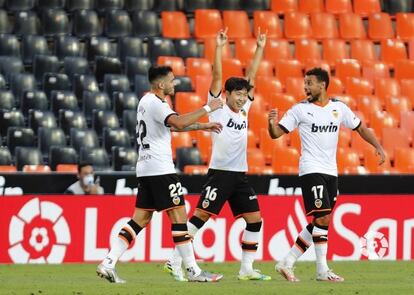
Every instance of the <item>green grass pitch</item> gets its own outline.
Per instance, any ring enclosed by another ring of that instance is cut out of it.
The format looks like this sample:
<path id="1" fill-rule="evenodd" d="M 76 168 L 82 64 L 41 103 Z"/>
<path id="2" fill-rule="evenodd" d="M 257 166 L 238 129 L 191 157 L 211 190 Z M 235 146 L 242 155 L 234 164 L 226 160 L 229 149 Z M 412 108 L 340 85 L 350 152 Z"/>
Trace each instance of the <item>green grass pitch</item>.
<path id="1" fill-rule="evenodd" d="M 342 283 L 320 282 L 315 282 L 315 263 L 297 263 L 296 274 L 302 281 L 298 283 L 289 283 L 283 280 L 274 270 L 274 262 L 255 263 L 256 267 L 261 269 L 263 273 L 272 275 L 272 280 L 263 282 L 253 281 L 238 281 L 236 277 L 240 263 L 213 263 L 199 264 L 207 270 L 220 272 L 224 274 L 223 280 L 217 283 L 199 283 L 175 282 L 169 274 L 162 271 L 163 263 L 119 263 L 117 268 L 121 277 L 127 280 L 127 284 L 123 285 L 111 284 L 97 276 L 95 272 L 95 264 L 36 265 L 0 265 L 0 294 L 43 294 L 69 294 L 73 295 L 88 294 L 169 294 L 195 294 L 199 295 L 212 294 L 216 295 L 223 294 L 242 294 L 257 295 L 262 294 L 291 295 L 298 294 L 303 295 L 310 294 L 321 295 L 326 294 L 343 295 L 356 295 L 381 294 L 394 295 L 414 294 L 414 261 L 364 261 L 360 262 L 331 262 L 330 265 L 336 272 L 344 277 L 346 281 Z"/>

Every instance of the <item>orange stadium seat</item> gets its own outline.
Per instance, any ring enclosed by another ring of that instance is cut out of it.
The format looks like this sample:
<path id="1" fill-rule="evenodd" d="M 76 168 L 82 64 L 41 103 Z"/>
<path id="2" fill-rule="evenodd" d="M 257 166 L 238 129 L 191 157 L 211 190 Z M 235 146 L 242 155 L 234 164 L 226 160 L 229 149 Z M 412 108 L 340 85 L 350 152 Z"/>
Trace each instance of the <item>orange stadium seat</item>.
<path id="1" fill-rule="evenodd" d="M 343 168 L 341 174 L 344 175 L 365 175 L 370 173 L 370 171 L 369 170 L 362 166 L 349 166 Z"/>
<path id="2" fill-rule="evenodd" d="M 370 122 L 370 127 L 374 129 L 377 135 L 378 134 L 382 134 L 382 129 L 386 127 L 396 127 L 398 126 L 398 122 L 396 118 L 389 113 L 385 112 L 373 112 L 371 113 Z"/>
<path id="3" fill-rule="evenodd" d="M 24 165 L 22 170 L 23 172 L 32 173 L 49 173 L 51 170 L 49 166 L 47 165 Z"/>
<path id="4" fill-rule="evenodd" d="M 409 43 L 409 58 L 413 60 L 414 58 L 414 40 L 410 40 Z"/>
<path id="5" fill-rule="evenodd" d="M 352 40 L 351 43 L 351 58 L 356 59 L 362 63 L 362 62 L 369 61 L 374 61 L 378 60 L 375 50 L 373 42 L 369 40 Z"/>
<path id="6" fill-rule="evenodd" d="M 267 114 L 259 114 L 251 113 L 253 114 L 249 114 L 249 128 L 256 134 L 260 134 L 260 130 L 263 128 L 265 128 L 265 130 L 268 126 Z"/>
<path id="7" fill-rule="evenodd" d="M 363 78 L 367 79 L 371 84 L 374 84 L 376 78 L 390 78 L 390 73 L 388 65 L 385 63 L 377 61 L 364 61 L 362 65 L 362 74 Z"/>
<path id="8" fill-rule="evenodd" d="M 361 112 L 367 117 L 369 117 L 370 116 L 372 112 L 376 112 L 381 111 L 383 110 L 383 106 L 381 101 L 377 96 L 371 95 L 358 95 L 357 97 L 356 95 L 357 105 L 357 109 Z"/>
<path id="9" fill-rule="evenodd" d="M 256 39 L 252 38 L 240 38 L 235 40 L 235 58 L 239 59 L 241 62 L 243 66 L 245 66 L 249 64 L 252 60 L 256 49 Z"/>
<path id="10" fill-rule="evenodd" d="M 177 92 L 175 96 L 175 110 L 180 114 L 184 114 L 190 112 L 192 112 L 200 108 L 205 104 L 207 100 L 206 97 L 204 98 L 196 93 L 190 92 Z"/>
<path id="11" fill-rule="evenodd" d="M 288 137 L 286 136 L 279 137 L 278 139 L 272 139 L 268 133 L 268 128 L 264 128 L 260 130 L 259 143 L 260 149 L 264 155 L 266 164 L 271 164 L 272 160 L 272 156 L 273 146 L 277 146 L 281 149 L 286 148 L 288 145 Z"/>
<path id="12" fill-rule="evenodd" d="M 205 58 L 212 63 L 213 63 L 214 59 L 214 55 L 216 46 L 216 42 L 215 38 L 207 38 L 203 40 L 204 50 L 204 58 Z M 227 43 L 222 50 L 222 58 L 230 58 L 232 57 L 230 48 L 229 43 Z"/>
<path id="13" fill-rule="evenodd" d="M 294 148 L 298 150 L 299 152 L 301 149 L 301 142 L 299 133 L 297 129 L 288 134 L 289 140 L 289 146 Z"/>
<path id="14" fill-rule="evenodd" d="M 330 96 L 340 95 L 344 93 L 344 86 L 342 82 L 339 78 L 334 77 L 330 77 L 330 80 L 327 92 Z"/>
<path id="15" fill-rule="evenodd" d="M 339 133 L 338 140 L 338 147 L 344 148 L 348 148 L 350 147 L 351 139 L 351 129 L 345 128 L 341 128 Z"/>
<path id="16" fill-rule="evenodd" d="M 395 64 L 395 78 L 399 80 L 404 79 L 411 79 L 413 78 L 414 68 L 414 60 L 397 60 Z"/>
<path id="17" fill-rule="evenodd" d="M 291 95 L 295 98 L 296 102 L 303 100 L 305 98 L 304 87 L 304 79 L 301 77 L 289 77 L 286 79 L 285 92 L 290 95 Z"/>
<path id="18" fill-rule="evenodd" d="M 375 81 L 375 92 L 374 90 L 375 95 L 379 97 L 384 104 L 385 106 L 385 98 L 388 96 L 399 96 L 400 94 L 400 88 L 399 84 L 397 80 L 393 78 L 377 78 Z"/>
<path id="19" fill-rule="evenodd" d="M 323 12 L 324 10 L 324 0 L 299 0 L 299 11 L 307 14 Z"/>
<path id="20" fill-rule="evenodd" d="M 372 40 L 376 41 L 378 40 L 391 39 L 395 37 L 394 31 L 392 26 L 392 22 L 390 17 L 388 13 L 381 13 L 383 12 L 379 13 L 370 14 L 368 18 L 368 37 Z"/>
<path id="21" fill-rule="evenodd" d="M 264 51 L 264 55 L 265 59 L 266 59 L 273 62 L 273 63 L 279 60 L 288 59 L 292 58 L 292 54 L 291 51 L 290 46 L 287 40 L 284 40 L 268 39 Z"/>
<path id="22" fill-rule="evenodd" d="M 305 62 L 304 61 L 305 73 L 309 70 L 317 67 L 321 68 L 325 70 L 329 73 L 331 72 L 330 66 L 326 61 L 318 59 L 310 59 Z"/>
<path id="23" fill-rule="evenodd" d="M 412 106 L 410 101 L 409 98 L 402 96 L 389 96 L 385 97 L 385 108 L 387 112 L 388 112 L 395 117 L 399 122 L 401 112 L 411 111 L 412 110 Z"/>
<path id="24" fill-rule="evenodd" d="M 255 135 L 253 131 L 254 130 L 249 129 L 248 131 L 248 135 L 247 148 L 250 149 L 257 149 L 258 139 Z"/>
<path id="25" fill-rule="evenodd" d="M 403 41 L 395 39 L 389 39 L 381 41 L 381 60 L 386 63 L 391 67 L 394 67 L 395 62 L 398 60 L 406 60 L 407 58 L 407 53 L 405 45 Z"/>
<path id="26" fill-rule="evenodd" d="M 267 60 L 262 60 L 259 65 L 256 75 L 257 76 L 266 76 L 270 77 L 274 76 L 274 64 L 271 62 Z"/>
<path id="27" fill-rule="evenodd" d="M 414 38 L 414 13 L 397 13 L 396 16 L 396 34 L 397 38 L 404 40 L 409 40 Z"/>
<path id="28" fill-rule="evenodd" d="M 268 166 L 255 166 L 249 165 L 248 169 L 247 174 L 253 174 L 266 175 L 270 175 L 274 174 L 272 167 Z"/>
<path id="29" fill-rule="evenodd" d="M 413 174 L 414 172 L 414 149 L 412 148 L 396 148 L 395 152 L 394 167 L 400 172 Z"/>
<path id="30" fill-rule="evenodd" d="M 334 15 L 330 13 L 326 13 L 320 12 L 322 13 L 312 13 L 311 16 L 311 21 L 313 36 L 314 38 L 319 40 L 322 39 L 334 39 L 338 38 L 339 33 L 338 32 L 337 23 Z"/>
<path id="31" fill-rule="evenodd" d="M 11 165 L 0 165 L 0 173 L 13 173 L 17 171 L 17 168 L 15 166 Z"/>
<path id="32" fill-rule="evenodd" d="M 163 37 L 168 38 L 173 38 L 184 39 L 190 37 L 190 31 L 188 22 L 186 16 L 183 12 L 179 11 L 161 11 L 162 29 L 162 33 Z"/>
<path id="33" fill-rule="evenodd" d="M 277 60 L 275 63 L 276 76 L 281 82 L 284 86 L 287 77 L 303 77 L 302 68 L 302 64 L 297 60 Z"/>
<path id="34" fill-rule="evenodd" d="M 241 38 L 248 38 L 252 37 L 252 33 L 250 27 L 248 16 L 246 11 L 223 11 L 223 25 L 228 28 L 227 34 L 230 39 Z"/>
<path id="35" fill-rule="evenodd" d="M 406 97 L 409 98 L 410 101 L 412 106 L 414 106 L 414 79 L 401 79 L 400 82 L 401 95 Z"/>
<path id="36" fill-rule="evenodd" d="M 331 67 L 332 68 L 334 68 L 336 63 L 341 60 L 344 59 L 348 59 L 349 57 L 349 53 L 347 49 L 346 43 L 344 40 L 336 39 L 325 39 L 322 44 L 323 46 L 323 59 L 327 61 Z"/>
<path id="37" fill-rule="evenodd" d="M 183 59 L 181 57 L 169 56 L 159 56 L 157 60 L 157 64 L 161 65 L 170 66 L 173 70 L 174 75 L 178 76 L 182 76 L 185 75 L 185 67 Z"/>
<path id="38" fill-rule="evenodd" d="M 379 0 L 353 0 L 353 4 L 354 12 L 362 16 L 367 16 L 374 13 L 378 13 L 381 12 L 381 6 Z"/>
<path id="39" fill-rule="evenodd" d="M 321 58 L 321 51 L 319 47 L 318 42 L 314 39 L 302 39 L 300 40 L 296 40 L 295 43 L 295 58 L 299 60 L 300 62 L 304 63 L 308 61 L 309 60 L 320 60 Z"/>
<path id="40" fill-rule="evenodd" d="M 271 95 L 270 100 L 271 98 L 271 106 L 270 104 L 271 109 L 275 109 L 275 108 L 279 110 L 279 115 L 281 116 L 296 103 L 296 98 L 292 95 L 280 93 L 276 93 Z"/>
<path id="41" fill-rule="evenodd" d="M 400 125 L 401 129 L 405 130 L 407 135 L 407 133 L 410 134 L 410 138 L 414 129 L 414 112 L 412 111 L 402 111 L 400 115 L 401 119 L 400 121 Z"/>
<path id="42" fill-rule="evenodd" d="M 337 161 L 338 171 L 341 175 L 344 172 L 345 168 L 353 167 L 357 167 L 361 165 L 359 156 L 358 152 L 354 150 L 351 148 L 338 148 L 337 153 Z"/>
<path id="43" fill-rule="evenodd" d="M 392 168 L 391 165 L 390 159 L 387 153 L 385 151 L 386 157 L 385 161 L 380 167 L 379 163 L 380 159 L 379 155 L 377 155 L 376 151 L 373 147 L 369 146 L 366 146 L 363 151 L 364 167 L 366 167 L 370 172 L 371 173 L 382 173 L 385 171 L 391 171 Z"/>
<path id="44" fill-rule="evenodd" d="M 352 11 L 352 5 L 351 0 L 325 0 L 325 8 L 328 13 L 336 14 L 351 13 Z"/>
<path id="45" fill-rule="evenodd" d="M 276 146 L 275 146 L 272 152 L 272 167 L 275 173 L 296 173 L 299 163 L 299 153 L 297 149 L 290 147 L 285 148 L 281 149 Z"/>
<path id="46" fill-rule="evenodd" d="M 336 62 L 335 69 L 335 76 L 345 82 L 347 77 L 357 77 L 357 78 L 361 76 L 361 67 L 358 61 L 354 59 L 344 59 Z"/>
<path id="47" fill-rule="evenodd" d="M 382 129 L 382 145 L 383 147 L 387 152 L 390 157 L 390 159 L 394 159 L 394 152 L 395 148 L 409 148 L 409 139 L 406 134 L 405 130 L 399 128 L 387 127 Z"/>
<path id="48" fill-rule="evenodd" d="M 265 166 L 265 158 L 261 150 L 256 148 L 254 149 L 248 149 L 247 154 L 247 158 L 248 166 Z"/>
<path id="49" fill-rule="evenodd" d="M 197 148 L 199 149 L 203 162 L 208 163 L 210 158 L 212 145 L 211 134 L 212 133 L 205 131 L 201 130 L 197 130 L 199 131 L 196 131 L 196 136 Z"/>
<path id="50" fill-rule="evenodd" d="M 233 58 L 226 58 L 222 60 L 223 80 L 224 81 L 231 77 L 243 77 L 243 68 L 241 63 L 239 59 Z"/>
<path id="51" fill-rule="evenodd" d="M 361 18 L 358 14 L 348 13 L 344 13 L 339 16 L 339 31 L 341 38 L 348 40 L 355 39 L 365 39 L 366 37 L 366 32 Z"/>
<path id="52" fill-rule="evenodd" d="M 253 32 L 256 37 L 257 35 L 259 26 L 262 33 L 267 31 L 267 38 L 283 38 L 283 33 L 281 24 L 277 14 L 271 11 L 253 11 L 253 28 L 254 28 Z"/>
<path id="53" fill-rule="evenodd" d="M 172 141 L 171 139 L 172 147 L 173 159 L 175 159 L 176 155 L 176 148 L 181 147 L 192 147 L 193 145 L 191 136 L 189 132 L 172 132 L 171 135 Z"/>
<path id="54" fill-rule="evenodd" d="M 312 38 L 312 29 L 308 15 L 304 13 L 298 12 L 290 12 L 285 14 L 284 19 L 284 29 L 285 37 L 289 39 L 293 39 Z"/>
<path id="55" fill-rule="evenodd" d="M 212 73 L 212 66 L 210 62 L 207 59 L 203 58 L 187 58 L 186 61 L 186 72 L 187 76 L 191 77 L 193 84 L 196 84 L 195 81 L 196 76 L 199 75 L 210 76 Z"/>
<path id="56" fill-rule="evenodd" d="M 341 101 L 348 105 L 348 107 L 352 110 L 356 110 L 356 101 L 352 96 L 348 95 L 337 95 L 336 98 Z"/>
<path id="57" fill-rule="evenodd" d="M 297 0 L 271 0 L 271 10 L 279 14 L 284 14 L 288 12 L 298 11 L 298 5 Z"/>
<path id="58" fill-rule="evenodd" d="M 186 174 L 199 175 L 206 175 L 208 171 L 208 166 L 204 165 L 188 165 L 184 166 L 184 171 L 182 171 Z"/>
<path id="59" fill-rule="evenodd" d="M 212 80 L 212 76 L 198 75 L 195 78 L 195 91 L 202 97 L 207 97 L 210 86 Z"/>
<path id="60" fill-rule="evenodd" d="M 270 100 L 270 95 L 274 93 L 280 93 L 283 91 L 283 87 L 281 83 L 277 78 L 273 77 L 262 76 L 258 76 L 256 79 L 255 84 L 255 92 L 257 92 L 263 95 L 266 101 L 266 98 L 269 102 Z"/>
<path id="61" fill-rule="evenodd" d="M 223 23 L 220 12 L 219 10 L 211 9 L 196 9 L 195 13 L 194 36 L 199 39 L 204 38 L 215 38 L 217 32 L 223 28 Z"/>
<path id="62" fill-rule="evenodd" d="M 362 95 L 371 95 L 373 92 L 373 87 L 371 83 L 367 80 L 363 78 L 348 77 L 347 79 L 346 77 L 346 94 L 353 96 Z"/>
<path id="63" fill-rule="evenodd" d="M 254 100 L 249 110 L 249 115 L 252 115 L 253 113 L 253 116 L 261 114 L 262 115 L 266 115 L 267 103 L 264 99 L 262 95 L 259 93 L 255 93 L 254 96 Z"/>
<path id="64" fill-rule="evenodd" d="M 351 134 L 351 148 L 355 151 L 357 151 L 361 159 L 362 157 L 363 159 L 363 154 L 365 149 L 370 146 L 359 134 L 358 132 L 352 131 Z M 375 134 L 377 134 L 374 129 L 370 128 L 371 131 Z"/>
<path id="65" fill-rule="evenodd" d="M 56 167 L 56 171 L 60 173 L 78 173 L 78 165 L 74 164 L 58 164 Z"/>

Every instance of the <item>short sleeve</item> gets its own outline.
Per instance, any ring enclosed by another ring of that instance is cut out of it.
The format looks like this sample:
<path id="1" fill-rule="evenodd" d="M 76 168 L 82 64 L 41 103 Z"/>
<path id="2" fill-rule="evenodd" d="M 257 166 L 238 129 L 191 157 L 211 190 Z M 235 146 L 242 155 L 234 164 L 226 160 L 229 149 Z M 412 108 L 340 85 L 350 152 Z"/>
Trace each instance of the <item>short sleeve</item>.
<path id="1" fill-rule="evenodd" d="M 287 133 L 291 132 L 292 131 L 296 128 L 298 127 L 299 121 L 299 116 L 297 108 L 293 107 L 287 111 L 279 122 L 279 126 Z"/>
<path id="2" fill-rule="evenodd" d="M 353 130 L 357 129 L 361 124 L 361 121 L 352 111 L 346 104 L 342 103 L 343 116 L 342 117 L 342 123 L 344 126 Z"/>
<path id="3" fill-rule="evenodd" d="M 164 102 L 160 100 L 159 103 L 153 104 L 153 109 L 152 107 L 151 111 L 154 115 L 155 120 L 158 122 L 163 124 L 168 127 L 167 125 L 167 121 L 170 116 L 176 114 L 178 114 L 173 110 L 172 110 L 167 102 Z"/>

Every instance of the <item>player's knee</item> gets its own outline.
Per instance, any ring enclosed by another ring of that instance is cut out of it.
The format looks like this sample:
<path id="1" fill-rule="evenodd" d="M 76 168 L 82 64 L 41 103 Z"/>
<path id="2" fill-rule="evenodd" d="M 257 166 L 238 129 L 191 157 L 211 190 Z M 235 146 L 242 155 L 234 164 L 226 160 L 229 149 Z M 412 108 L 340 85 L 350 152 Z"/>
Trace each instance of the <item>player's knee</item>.
<path id="1" fill-rule="evenodd" d="M 152 216 L 152 212 L 148 211 L 138 212 L 136 211 L 132 219 L 133 219 L 135 223 L 144 228 L 151 220 Z"/>
<path id="2" fill-rule="evenodd" d="M 247 222 L 245 223 L 257 223 L 262 221 L 261 215 L 259 210 L 257 212 L 245 214 L 242 214 L 242 218 Z"/>
<path id="3" fill-rule="evenodd" d="M 330 220 L 331 214 L 329 213 L 324 214 L 326 215 L 315 217 L 314 222 L 314 224 L 316 224 L 324 226 L 328 226 L 330 222 Z"/>
<path id="4" fill-rule="evenodd" d="M 195 210 L 194 215 L 195 216 L 202 220 L 202 221 L 207 222 L 209 219 L 211 215 L 206 212 L 199 210 Z"/>

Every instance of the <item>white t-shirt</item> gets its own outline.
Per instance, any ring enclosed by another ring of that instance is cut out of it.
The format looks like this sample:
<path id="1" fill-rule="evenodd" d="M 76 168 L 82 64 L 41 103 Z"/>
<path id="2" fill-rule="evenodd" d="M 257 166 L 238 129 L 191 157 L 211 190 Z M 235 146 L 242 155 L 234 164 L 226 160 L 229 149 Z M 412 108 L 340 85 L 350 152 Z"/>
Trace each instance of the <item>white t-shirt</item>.
<path id="1" fill-rule="evenodd" d="M 340 126 L 341 124 L 348 128 L 354 129 L 358 128 L 361 123 L 360 119 L 355 115 L 345 103 L 335 99 L 331 99 L 326 106 L 322 107 L 308 101 L 304 101 L 295 105 L 287 111 L 279 122 L 280 127 L 286 132 L 290 132 L 298 127 L 301 141 L 301 154 L 299 166 L 299 176 L 311 173 L 320 173 L 337 176 L 336 153 Z"/>
<path id="2" fill-rule="evenodd" d="M 220 122 L 223 126 L 223 130 L 219 133 L 212 133 L 212 153 L 209 168 L 213 169 L 240 172 L 245 172 L 248 170 L 247 165 L 247 156 L 248 118 L 248 112 L 252 102 L 248 99 L 242 110 L 238 113 L 233 112 L 225 103 L 222 109 L 219 109 L 209 114 L 209 122 Z M 209 92 L 208 97 L 208 101 L 214 98 Z"/>
<path id="3" fill-rule="evenodd" d="M 138 159 L 136 167 L 136 173 L 138 177 L 171 174 L 176 172 L 172 158 L 171 137 L 171 133 L 170 128 L 166 124 L 168 117 L 176 113 L 171 109 L 167 102 L 162 100 L 152 93 L 148 93 L 141 98 L 138 105 L 137 112 L 137 124 L 136 131 L 138 147 Z"/>

